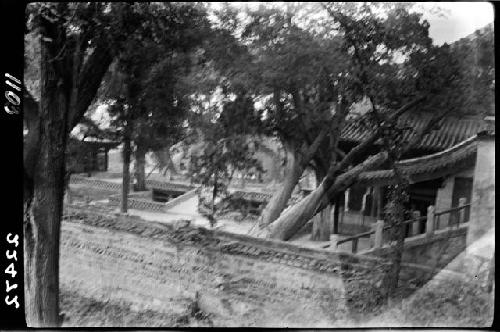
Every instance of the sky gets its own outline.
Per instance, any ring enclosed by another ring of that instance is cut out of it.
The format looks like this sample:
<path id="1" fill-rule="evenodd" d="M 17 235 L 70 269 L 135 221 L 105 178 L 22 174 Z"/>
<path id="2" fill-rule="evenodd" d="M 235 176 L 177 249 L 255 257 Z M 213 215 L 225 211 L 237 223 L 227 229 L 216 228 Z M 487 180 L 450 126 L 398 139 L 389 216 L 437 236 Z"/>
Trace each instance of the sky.
<path id="1" fill-rule="evenodd" d="M 424 9 L 424 18 L 430 23 L 429 33 L 435 44 L 439 45 L 445 42 L 453 42 L 472 33 L 476 30 L 494 21 L 494 10 L 493 5 L 487 2 L 427 2 L 416 4 Z M 445 17 L 430 13 L 435 6 L 443 8 Z"/>
<path id="2" fill-rule="evenodd" d="M 446 42 L 451 43 L 472 33 L 476 30 L 494 21 L 494 9 L 493 5 L 487 2 L 416 2 L 416 9 L 423 14 L 423 18 L 427 20 L 430 24 L 429 31 L 430 36 L 436 45 L 440 45 Z M 258 7 L 259 2 L 231 2 L 233 6 L 241 8 L 248 6 L 253 9 Z M 222 3 L 214 2 L 210 4 L 215 8 L 220 8 Z M 438 15 L 436 12 L 436 7 L 443 8 Z M 286 3 L 281 3 L 284 7 Z"/>

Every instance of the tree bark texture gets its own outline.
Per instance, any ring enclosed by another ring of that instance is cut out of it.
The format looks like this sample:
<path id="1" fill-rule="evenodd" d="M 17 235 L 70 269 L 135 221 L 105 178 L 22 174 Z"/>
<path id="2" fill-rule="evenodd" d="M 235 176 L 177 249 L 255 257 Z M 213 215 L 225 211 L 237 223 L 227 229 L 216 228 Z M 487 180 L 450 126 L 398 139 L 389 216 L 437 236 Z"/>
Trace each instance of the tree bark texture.
<path id="1" fill-rule="evenodd" d="M 267 232 L 262 229 L 277 220 L 286 207 L 286 205 L 292 194 L 295 187 L 298 183 L 306 167 L 312 159 L 317 151 L 320 145 L 328 134 L 329 127 L 325 126 L 310 145 L 305 144 L 298 150 L 292 145 L 285 142 L 283 144 L 287 153 L 287 157 L 289 163 L 283 184 L 275 195 L 274 195 L 266 206 L 259 220 L 259 224 L 254 230 L 253 235 L 260 236 Z"/>
<path id="2" fill-rule="evenodd" d="M 38 128 L 29 133 L 32 137 L 28 138 L 26 144 L 36 144 L 36 149 L 32 146 L 27 147 L 29 158 L 25 162 L 25 171 L 28 177 L 25 181 L 24 212 L 24 271 L 26 315 L 27 325 L 31 327 L 55 327 L 60 325 L 59 308 L 59 250 L 60 226 L 63 209 L 63 200 L 65 181 L 65 153 L 67 141 L 68 106 L 69 98 L 68 87 L 63 80 L 59 78 L 54 67 L 49 61 L 51 54 L 42 43 L 41 52 L 41 93 L 43 97 L 38 109 Z"/>
<path id="3" fill-rule="evenodd" d="M 122 183 L 122 190 L 121 209 L 121 213 L 127 213 L 128 209 L 128 199 L 130 180 L 130 170 L 131 148 L 131 144 L 129 135 L 125 132 L 123 143 L 123 160 Z"/>
<path id="4" fill-rule="evenodd" d="M 355 167 L 343 174 L 336 177 L 330 173 L 325 177 L 318 187 L 310 194 L 294 206 L 287 210 L 274 222 L 266 227 L 266 232 L 261 232 L 262 236 L 284 240 L 288 240 L 318 212 L 322 210 L 327 205 L 319 206 L 327 203 L 325 197 L 334 198 L 341 192 L 350 186 L 356 179 L 359 174 L 363 171 L 371 169 L 380 165 L 387 159 L 387 154 L 380 153 L 369 158 L 363 163 Z"/>
<path id="5" fill-rule="evenodd" d="M 134 189 L 136 191 L 143 191 L 147 190 L 146 187 L 145 162 L 146 164 L 146 149 L 140 145 L 137 145 L 135 152 L 135 165 L 134 174 L 136 182 Z"/>
<path id="6" fill-rule="evenodd" d="M 94 42 L 93 51 L 83 63 L 87 43 L 73 35 L 67 35 L 64 31 L 65 27 L 40 17 L 40 35 L 48 38 L 40 38 L 40 104 L 36 103 L 31 97 L 24 107 L 24 118 L 28 131 L 24 144 L 23 157 L 24 161 L 23 198 L 24 216 L 23 221 L 24 253 L 25 310 L 27 325 L 31 327 L 58 327 L 61 322 L 59 314 L 59 250 L 60 226 L 63 209 L 65 162 L 65 153 L 69 132 L 81 119 L 93 100 L 104 75 L 113 59 L 106 37 Z"/>
<path id="7" fill-rule="evenodd" d="M 389 159 L 388 153 L 383 151 L 369 157 L 363 162 L 350 169 L 345 170 L 354 160 L 364 154 L 368 148 L 380 135 L 382 129 L 379 128 L 368 138 L 348 153 L 342 161 L 336 164 L 332 164 L 327 174 L 319 186 L 308 196 L 284 213 L 264 230 L 260 232 L 259 236 L 268 237 L 284 240 L 288 240 L 302 227 L 312 218 L 314 214 L 322 210 L 343 191 L 350 187 L 356 180 L 359 174 L 362 172 L 374 169 L 380 166 Z M 447 113 L 443 112 L 442 114 L 438 114 L 425 125 L 416 132 L 401 152 L 401 155 L 418 144 L 421 140 Z M 421 99 L 417 99 L 400 108 L 392 117 L 396 118 L 415 104 Z"/>
<path id="8" fill-rule="evenodd" d="M 285 176 L 284 182 L 275 194 L 274 194 L 262 213 L 259 223 L 259 227 L 265 226 L 271 223 L 279 217 L 281 213 L 286 207 L 286 205 L 292 194 L 295 187 L 299 181 L 304 170 L 301 164 L 300 157 L 292 151 L 288 151 L 288 163 L 287 172 Z"/>

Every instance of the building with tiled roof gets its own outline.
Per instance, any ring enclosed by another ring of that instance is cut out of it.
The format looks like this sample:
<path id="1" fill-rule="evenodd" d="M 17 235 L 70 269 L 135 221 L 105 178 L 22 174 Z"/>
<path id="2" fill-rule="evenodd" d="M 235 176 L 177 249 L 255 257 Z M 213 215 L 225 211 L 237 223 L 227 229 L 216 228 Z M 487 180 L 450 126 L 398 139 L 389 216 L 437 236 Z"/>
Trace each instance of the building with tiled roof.
<path id="1" fill-rule="evenodd" d="M 486 130 L 494 129 L 494 122 L 487 121 L 482 118 L 472 116 L 464 117 L 453 117 L 451 116 L 444 119 L 442 125 L 437 129 L 432 131 L 424 137 L 420 143 L 415 149 L 419 151 L 422 155 L 430 153 L 438 152 L 451 147 L 473 136 L 479 132 Z M 341 136 L 344 145 L 349 146 L 357 145 L 370 135 L 370 131 L 362 125 L 361 121 L 357 121 L 353 119 L 344 126 Z M 398 124 L 402 127 L 411 127 L 413 132 L 423 127 L 432 119 L 433 115 L 428 113 L 405 113 L 399 119 Z M 410 135 L 409 131 L 403 136 L 402 140 L 407 140 Z"/>
<path id="2" fill-rule="evenodd" d="M 443 211 L 458 206 L 460 199 L 470 203 L 473 196 L 478 160 L 489 160 L 494 159 L 494 122 L 494 115 L 482 119 L 474 118 L 447 118 L 439 129 L 428 134 L 421 142 L 418 147 L 417 152 L 412 152 L 418 156 L 405 159 L 397 163 L 398 170 L 409 180 L 410 208 L 419 211 L 424 216 L 428 206 L 433 205 L 437 211 Z M 342 210 L 343 214 L 348 213 L 350 217 L 344 219 L 369 227 L 375 220 L 383 215 L 382 210 L 386 202 L 385 193 L 387 186 L 398 183 L 393 169 L 382 169 L 384 168 L 361 173 L 356 184 L 345 193 Z M 344 130 L 342 136 L 344 141 L 355 145 L 362 141 L 368 133 L 361 131 L 359 125 L 351 123 Z M 401 119 L 401 123 L 418 129 L 429 121 L 429 117 L 407 115 Z M 442 226 L 452 223 L 455 216 L 451 214 L 443 217 Z"/>

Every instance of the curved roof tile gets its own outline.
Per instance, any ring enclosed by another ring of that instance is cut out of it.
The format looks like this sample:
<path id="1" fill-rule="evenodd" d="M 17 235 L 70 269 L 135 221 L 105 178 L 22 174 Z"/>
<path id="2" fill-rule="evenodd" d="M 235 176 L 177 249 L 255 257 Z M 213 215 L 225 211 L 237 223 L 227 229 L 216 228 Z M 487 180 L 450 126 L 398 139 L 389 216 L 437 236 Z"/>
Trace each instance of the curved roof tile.
<path id="1" fill-rule="evenodd" d="M 411 182 L 417 182 L 441 177 L 447 173 L 453 173 L 473 166 L 475 162 L 477 146 L 477 136 L 473 136 L 443 151 L 421 157 L 404 160 L 397 163 L 402 173 L 409 178 Z M 386 185 L 395 183 L 395 177 L 394 170 L 376 170 L 361 173 L 358 178 L 358 183 L 365 185 Z"/>
<path id="2" fill-rule="evenodd" d="M 434 152 L 441 151 L 461 142 L 483 130 L 490 130 L 494 128 L 494 123 L 489 123 L 481 119 L 473 118 L 468 118 L 448 117 L 443 120 L 442 126 L 438 129 L 432 131 L 425 136 L 417 148 L 425 149 Z M 353 120 L 346 123 L 342 131 L 341 136 L 341 140 L 357 143 L 367 138 L 371 131 L 365 129 L 359 120 Z M 422 128 L 427 122 L 431 120 L 432 115 L 427 113 L 422 114 L 406 114 L 400 117 L 398 123 L 402 125 L 417 129 Z M 412 133 L 408 131 L 403 137 L 404 140 L 408 139 Z"/>

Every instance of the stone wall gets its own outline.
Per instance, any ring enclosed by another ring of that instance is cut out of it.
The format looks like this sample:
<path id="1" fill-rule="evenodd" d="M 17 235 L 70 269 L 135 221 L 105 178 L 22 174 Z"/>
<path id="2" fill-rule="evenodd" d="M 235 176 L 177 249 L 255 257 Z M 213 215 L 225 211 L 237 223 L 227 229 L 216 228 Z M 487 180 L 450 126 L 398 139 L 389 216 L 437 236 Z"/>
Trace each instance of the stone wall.
<path id="1" fill-rule="evenodd" d="M 478 135 L 478 141 L 476 165 L 473 182 L 473 189 L 471 205 L 470 222 L 471 226 L 467 239 L 468 246 L 478 240 L 485 233 L 490 232 L 494 229 L 495 215 L 495 136 L 486 134 Z M 494 247 L 494 242 L 490 246 L 490 252 Z"/>
<path id="2" fill-rule="evenodd" d="M 418 264 L 437 271 L 447 266 L 458 255 L 465 251 L 466 243 L 467 226 L 462 225 L 460 228 L 456 229 L 438 231 L 429 238 L 425 234 L 416 236 L 405 240 L 405 245 L 403 255 L 403 262 L 414 264 Z M 379 249 L 370 249 L 362 254 L 373 255 L 378 257 L 385 258 L 390 254 L 390 250 L 389 245 Z M 464 271 L 455 271 L 459 273 Z"/>
<path id="3" fill-rule="evenodd" d="M 121 190 L 121 183 L 116 183 L 97 179 L 85 177 L 80 175 L 71 175 L 71 183 L 76 184 L 83 184 L 100 188 L 109 190 L 113 190 L 117 191 Z"/>
<path id="4" fill-rule="evenodd" d="M 199 292 L 201 309 L 215 316 L 215 326 L 228 326 L 230 321 L 242 326 L 346 326 L 345 320 L 364 315 L 375 305 L 380 294 L 379 286 L 386 264 L 381 259 L 300 247 L 289 243 L 191 227 L 176 228 L 170 225 L 144 221 L 135 217 L 112 217 L 71 208 L 65 217 L 62 228 L 61 241 L 61 286 L 104 301 L 130 302 L 136 310 L 151 309 L 162 311 L 172 311 L 174 301 L 184 301 Z M 402 274 L 402 285 L 416 279 L 425 280 L 431 276 L 427 270 L 404 265 Z"/>
<path id="5" fill-rule="evenodd" d="M 144 200 L 132 198 L 128 198 L 128 208 L 140 210 L 144 210 L 156 212 L 165 212 L 165 204 L 163 203 L 154 202 L 149 200 Z M 121 201 L 121 196 L 115 196 L 109 196 L 109 204 L 112 206 L 119 206 Z"/>

